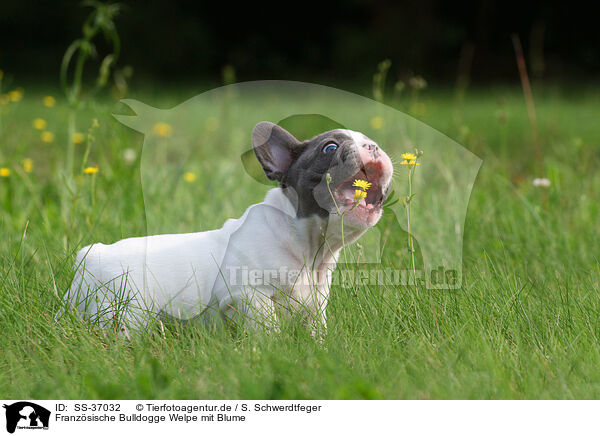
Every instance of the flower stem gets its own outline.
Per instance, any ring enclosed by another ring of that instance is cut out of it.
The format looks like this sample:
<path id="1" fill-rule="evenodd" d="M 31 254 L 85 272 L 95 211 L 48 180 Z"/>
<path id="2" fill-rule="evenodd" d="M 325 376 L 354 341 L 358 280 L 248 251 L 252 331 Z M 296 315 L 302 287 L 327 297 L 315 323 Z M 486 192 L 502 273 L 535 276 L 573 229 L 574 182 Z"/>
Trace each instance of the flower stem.
<path id="1" fill-rule="evenodd" d="M 359 204 L 361 200 L 357 199 L 353 207 L 343 212 L 340 210 L 333 194 L 330 187 L 331 180 L 329 174 L 327 174 L 326 183 L 327 181 L 327 187 L 337 212 L 340 217 L 341 237 L 341 243 L 342 245 L 341 250 L 343 251 L 344 259 L 345 263 L 348 265 L 346 252 L 345 248 L 344 231 L 344 215 L 349 212 L 355 209 Z"/>
<path id="2" fill-rule="evenodd" d="M 344 237 L 344 223 L 343 219 L 345 214 L 341 212 L 338 206 L 330 187 L 330 181 L 329 174 L 327 174 L 327 180 L 326 178 L 327 186 L 328 190 L 332 199 L 337 212 L 340 217 L 341 223 L 341 238 L 342 248 L 341 248 L 344 254 L 344 260 L 347 265 L 347 260 L 345 248 Z"/>
<path id="3" fill-rule="evenodd" d="M 95 207 L 96 199 L 95 184 L 96 174 L 92 174 L 91 187 L 91 198 L 92 208 L 94 208 Z"/>
<path id="4" fill-rule="evenodd" d="M 408 198 L 406 204 L 407 223 L 408 241 L 408 249 L 410 253 L 411 257 L 411 266 L 413 274 L 413 280 L 416 285 L 416 277 L 415 254 L 414 244 L 411 229 L 411 203 L 413 195 L 413 178 L 414 172 L 416 168 L 416 164 L 409 166 L 408 171 L 408 181 L 409 191 Z"/>

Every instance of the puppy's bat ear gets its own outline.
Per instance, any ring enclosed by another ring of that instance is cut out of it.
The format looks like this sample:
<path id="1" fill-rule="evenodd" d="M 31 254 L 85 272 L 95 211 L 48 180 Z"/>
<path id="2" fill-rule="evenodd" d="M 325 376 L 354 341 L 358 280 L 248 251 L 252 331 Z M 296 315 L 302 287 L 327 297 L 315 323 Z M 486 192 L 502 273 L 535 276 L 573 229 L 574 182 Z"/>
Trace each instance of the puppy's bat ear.
<path id="1" fill-rule="evenodd" d="M 301 143 L 292 135 L 288 131 L 273 123 L 264 121 L 257 124 L 253 129 L 252 136 L 253 149 L 267 177 L 271 180 L 281 181 L 288 170 L 293 160 L 294 150 L 301 146 Z"/>

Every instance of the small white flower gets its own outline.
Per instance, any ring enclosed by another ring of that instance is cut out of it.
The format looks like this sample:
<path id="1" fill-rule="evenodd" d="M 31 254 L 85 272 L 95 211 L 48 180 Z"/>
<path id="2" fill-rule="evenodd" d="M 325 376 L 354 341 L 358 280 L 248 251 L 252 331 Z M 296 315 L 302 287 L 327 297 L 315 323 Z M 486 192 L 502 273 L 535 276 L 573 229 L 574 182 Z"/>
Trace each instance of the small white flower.
<path id="1" fill-rule="evenodd" d="M 532 183 L 534 187 L 541 187 L 546 188 L 550 187 L 551 183 L 549 179 L 545 178 L 535 178 Z"/>
<path id="2" fill-rule="evenodd" d="M 137 155 L 137 154 L 135 150 L 131 148 L 127 148 L 125 149 L 124 149 L 122 154 L 124 162 L 129 165 L 136 161 Z"/>

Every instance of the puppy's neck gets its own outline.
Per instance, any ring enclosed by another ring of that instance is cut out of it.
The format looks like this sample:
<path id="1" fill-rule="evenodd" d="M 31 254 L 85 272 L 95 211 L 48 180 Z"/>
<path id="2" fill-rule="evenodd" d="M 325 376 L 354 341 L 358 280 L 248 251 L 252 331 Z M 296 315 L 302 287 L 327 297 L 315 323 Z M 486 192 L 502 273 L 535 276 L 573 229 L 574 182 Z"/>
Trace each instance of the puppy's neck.
<path id="1" fill-rule="evenodd" d="M 366 229 L 356 229 L 346 225 L 344 229 L 344 234 L 342 239 L 342 228 L 340 216 L 331 216 L 323 217 L 316 214 L 305 217 L 298 217 L 297 208 L 293 194 L 280 188 L 273 188 L 267 194 L 263 203 L 276 209 L 275 213 L 281 214 L 285 229 L 279 229 L 277 237 L 282 249 L 293 252 L 294 257 L 304 258 L 304 263 L 309 267 L 311 263 L 316 266 L 325 263 L 330 264 L 334 267 L 343 244 L 347 245 L 355 241 L 364 233 Z"/>

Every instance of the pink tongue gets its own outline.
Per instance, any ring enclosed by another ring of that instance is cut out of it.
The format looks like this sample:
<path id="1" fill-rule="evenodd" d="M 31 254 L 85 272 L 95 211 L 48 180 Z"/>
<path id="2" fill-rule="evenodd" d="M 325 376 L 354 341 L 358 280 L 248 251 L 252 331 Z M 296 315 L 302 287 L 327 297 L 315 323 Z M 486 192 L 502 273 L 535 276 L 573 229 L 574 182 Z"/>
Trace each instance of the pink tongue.
<path id="1" fill-rule="evenodd" d="M 353 196 L 355 192 L 353 189 L 345 189 L 342 193 L 342 201 L 343 205 L 347 206 L 354 205 L 356 201 L 353 197 Z M 373 209 L 375 205 L 371 204 L 367 204 L 365 199 L 361 199 L 359 204 L 362 206 L 366 207 L 368 209 Z"/>
<path id="2" fill-rule="evenodd" d="M 354 204 L 355 200 L 351 197 L 354 195 L 354 191 L 350 189 L 345 189 L 343 192 L 343 201 L 345 205 L 347 205 Z"/>

